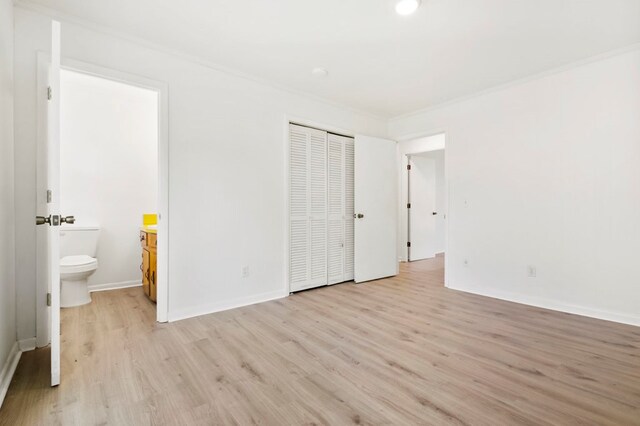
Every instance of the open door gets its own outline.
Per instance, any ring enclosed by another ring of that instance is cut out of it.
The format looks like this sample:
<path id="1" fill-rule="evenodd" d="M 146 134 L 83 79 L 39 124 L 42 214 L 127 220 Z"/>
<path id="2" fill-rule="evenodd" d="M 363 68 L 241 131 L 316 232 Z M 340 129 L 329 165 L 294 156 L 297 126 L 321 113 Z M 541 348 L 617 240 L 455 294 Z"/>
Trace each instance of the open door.
<path id="1" fill-rule="evenodd" d="M 41 94 L 47 98 L 43 127 L 45 143 L 43 158 L 46 174 L 41 167 L 42 177 L 46 179 L 46 203 L 41 206 L 47 216 L 36 216 L 36 225 L 44 225 L 46 229 L 39 233 L 38 243 L 43 246 L 37 251 L 43 255 L 38 257 L 38 264 L 43 263 L 48 292 L 46 299 L 49 306 L 48 333 L 50 339 L 51 373 L 51 386 L 60 385 L 60 284 L 59 225 L 64 222 L 73 223 L 73 217 L 62 217 L 59 212 L 60 136 L 60 23 L 52 20 L 51 35 L 51 52 L 47 75 L 48 86 L 46 92 Z"/>
<path id="2" fill-rule="evenodd" d="M 435 159 L 412 155 L 409 161 L 411 167 L 409 171 L 409 200 L 410 206 L 408 210 L 409 218 L 408 222 L 409 226 L 408 234 L 410 245 L 408 253 L 408 260 L 413 261 L 435 257 L 437 249 L 436 232 L 436 164 Z"/>
<path id="3" fill-rule="evenodd" d="M 392 276 L 398 274 L 397 239 L 397 211 L 398 195 L 396 142 L 378 138 L 356 135 L 355 140 L 355 171 L 354 175 L 355 199 L 355 282 L 362 282 Z"/>

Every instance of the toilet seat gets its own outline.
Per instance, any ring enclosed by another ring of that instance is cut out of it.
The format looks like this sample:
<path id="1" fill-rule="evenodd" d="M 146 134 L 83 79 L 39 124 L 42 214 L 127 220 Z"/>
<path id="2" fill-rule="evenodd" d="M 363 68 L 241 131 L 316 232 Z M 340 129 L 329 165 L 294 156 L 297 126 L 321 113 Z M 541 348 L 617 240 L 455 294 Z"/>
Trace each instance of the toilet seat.
<path id="1" fill-rule="evenodd" d="M 69 273 L 83 272 L 97 269 L 98 263 L 97 259 L 94 258 L 87 255 L 75 255 L 71 256 L 66 256 L 60 259 L 60 274 Z"/>

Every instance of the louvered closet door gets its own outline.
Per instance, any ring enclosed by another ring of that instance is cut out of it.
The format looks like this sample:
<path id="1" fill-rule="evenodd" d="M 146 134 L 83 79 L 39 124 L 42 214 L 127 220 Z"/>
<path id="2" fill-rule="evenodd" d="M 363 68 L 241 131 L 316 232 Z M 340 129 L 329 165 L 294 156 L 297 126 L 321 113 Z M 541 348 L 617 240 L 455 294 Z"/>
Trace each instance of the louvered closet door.
<path id="1" fill-rule="evenodd" d="M 345 228 L 344 224 L 345 214 L 345 186 L 344 147 L 345 149 L 344 137 L 332 134 L 328 134 L 328 275 L 329 273 L 328 284 L 334 284 L 344 281 L 345 234 Z"/>
<path id="2" fill-rule="evenodd" d="M 290 124 L 290 191 L 289 195 L 290 207 L 290 290 L 296 291 L 327 284 L 327 137 L 326 132 Z"/>
<path id="3" fill-rule="evenodd" d="M 345 178 L 345 217 L 344 221 L 345 225 L 345 239 L 344 250 L 345 254 L 344 263 L 344 281 L 349 281 L 354 279 L 354 249 L 355 245 L 354 238 L 354 199 L 355 195 L 354 186 L 354 138 L 345 138 L 344 144 L 345 160 L 345 170 L 344 174 Z"/>
<path id="4" fill-rule="evenodd" d="M 354 244 L 353 237 L 353 139 L 346 137 L 332 134 L 328 134 L 328 230 L 328 262 L 329 284 L 339 283 L 353 279 L 353 248 Z"/>

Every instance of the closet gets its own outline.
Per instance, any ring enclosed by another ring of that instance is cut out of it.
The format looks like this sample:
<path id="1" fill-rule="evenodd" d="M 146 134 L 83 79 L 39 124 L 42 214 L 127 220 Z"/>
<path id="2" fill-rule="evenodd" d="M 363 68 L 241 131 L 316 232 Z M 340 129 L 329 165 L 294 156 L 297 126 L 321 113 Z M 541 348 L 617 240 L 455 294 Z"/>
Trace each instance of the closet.
<path id="1" fill-rule="evenodd" d="M 297 291 L 320 286 L 338 283 L 354 279 L 354 139 L 320 130 L 290 123 L 289 134 L 289 269 L 290 291 Z"/>

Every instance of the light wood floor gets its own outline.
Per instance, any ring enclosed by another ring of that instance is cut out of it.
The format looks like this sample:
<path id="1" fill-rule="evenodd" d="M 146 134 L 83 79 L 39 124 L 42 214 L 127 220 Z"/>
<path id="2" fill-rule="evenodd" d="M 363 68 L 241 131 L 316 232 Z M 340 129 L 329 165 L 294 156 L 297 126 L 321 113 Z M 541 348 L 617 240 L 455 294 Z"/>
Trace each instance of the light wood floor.
<path id="1" fill-rule="evenodd" d="M 345 284 L 296 294 L 288 298 L 169 324 L 154 324 L 154 309 L 138 288 L 93 294 L 93 304 L 63 311 L 62 338 L 62 384 L 57 388 L 48 387 L 48 350 L 24 353 L 0 414 L 0 423 L 13 425 L 52 424 L 76 425 L 215 424 L 464 424 L 497 425 L 640 424 L 640 328 L 553 312 L 444 289 L 442 259 L 431 260 L 402 265 L 399 277 L 359 285 Z"/>

